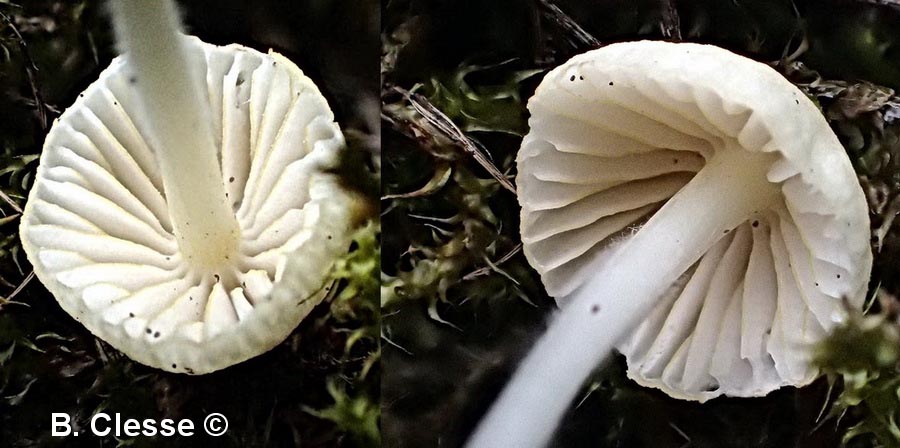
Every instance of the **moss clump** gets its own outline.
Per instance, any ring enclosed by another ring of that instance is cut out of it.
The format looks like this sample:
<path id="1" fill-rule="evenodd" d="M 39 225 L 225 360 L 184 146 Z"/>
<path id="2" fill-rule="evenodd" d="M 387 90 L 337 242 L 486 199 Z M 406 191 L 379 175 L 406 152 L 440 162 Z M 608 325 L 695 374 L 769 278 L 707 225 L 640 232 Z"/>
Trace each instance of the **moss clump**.
<path id="1" fill-rule="evenodd" d="M 830 406 L 828 419 L 846 427 L 841 441 L 844 446 L 869 446 L 888 447 L 900 445 L 900 428 L 897 423 L 900 417 L 900 329 L 895 316 L 888 316 L 884 314 L 865 316 L 855 311 L 846 323 L 834 331 L 818 348 L 816 361 L 826 373 L 838 392 Z"/>
<path id="2" fill-rule="evenodd" d="M 357 446 L 376 447 L 380 446 L 379 365 L 381 352 L 379 347 L 380 327 L 379 293 L 380 251 L 379 225 L 371 222 L 355 233 L 351 252 L 335 263 L 333 278 L 339 285 L 339 293 L 333 298 L 330 308 L 331 319 L 338 323 L 338 329 L 345 334 L 343 361 L 360 367 L 328 377 L 326 388 L 333 401 L 331 405 L 317 409 L 305 407 L 306 411 L 312 415 L 332 422 L 348 434 Z"/>

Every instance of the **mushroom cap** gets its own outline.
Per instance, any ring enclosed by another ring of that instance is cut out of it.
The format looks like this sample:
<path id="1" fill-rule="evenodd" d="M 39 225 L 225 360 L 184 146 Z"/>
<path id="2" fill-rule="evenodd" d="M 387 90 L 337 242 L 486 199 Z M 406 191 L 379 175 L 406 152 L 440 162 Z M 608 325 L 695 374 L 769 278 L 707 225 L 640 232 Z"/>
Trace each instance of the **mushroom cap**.
<path id="1" fill-rule="evenodd" d="M 727 148 L 776 155 L 765 176 L 780 187 L 781 198 L 720 238 L 663 296 L 632 334 L 618 345 L 627 358 L 629 376 L 643 385 L 659 388 L 674 397 L 702 401 L 724 394 L 731 396 L 759 396 L 786 385 L 804 385 L 818 376 L 809 348 L 845 317 L 844 298 L 858 308 L 863 302 L 872 262 L 867 205 L 847 155 L 814 102 L 770 67 L 711 45 L 642 41 L 615 44 L 579 55 L 548 73 L 529 102 L 530 128 L 518 155 L 518 184 L 524 252 L 552 297 L 562 298 L 586 282 L 598 265 L 640 228 L 641 224 L 694 177 L 714 154 Z M 704 210 L 697 210 L 696 220 L 704 220 Z"/>
<path id="2" fill-rule="evenodd" d="M 57 120 L 48 135 L 19 231 L 23 246 L 37 276 L 67 312 L 98 336 L 136 361 L 168 371 L 198 374 L 219 370 L 267 351 L 282 341 L 325 295 L 330 286 L 326 284 L 333 261 L 346 252 L 351 228 L 351 195 L 341 188 L 336 176 L 327 172 L 336 165 L 344 140 L 325 98 L 292 62 L 273 52 L 266 54 L 237 45 L 219 47 L 185 36 L 186 45 L 206 83 L 214 133 L 226 191 L 233 204 L 241 234 L 238 252 L 232 265 L 212 274 L 196 267 L 179 252 L 162 181 L 147 125 L 141 120 L 127 55 L 117 57 Z"/>

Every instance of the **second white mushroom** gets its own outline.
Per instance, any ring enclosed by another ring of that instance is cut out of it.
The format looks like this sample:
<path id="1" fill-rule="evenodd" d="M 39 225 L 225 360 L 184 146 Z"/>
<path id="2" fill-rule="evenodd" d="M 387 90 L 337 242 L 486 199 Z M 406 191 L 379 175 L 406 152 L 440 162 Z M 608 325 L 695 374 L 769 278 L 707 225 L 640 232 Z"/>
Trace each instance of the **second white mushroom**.
<path id="1" fill-rule="evenodd" d="M 842 299 L 858 307 L 864 298 L 871 265 L 867 203 L 846 154 L 816 105 L 770 67 L 713 46 L 645 41 L 617 44 L 579 55 L 548 74 L 529 103 L 531 129 L 519 151 L 517 180 L 522 213 L 522 237 L 525 253 L 562 309 L 469 441 L 469 447 L 543 447 L 588 374 L 617 346 L 628 357 L 628 375 L 642 384 L 659 388 L 676 397 L 702 401 L 721 395 L 758 396 L 786 385 L 805 385 L 818 375 L 811 365 L 809 348 L 845 317 Z"/>

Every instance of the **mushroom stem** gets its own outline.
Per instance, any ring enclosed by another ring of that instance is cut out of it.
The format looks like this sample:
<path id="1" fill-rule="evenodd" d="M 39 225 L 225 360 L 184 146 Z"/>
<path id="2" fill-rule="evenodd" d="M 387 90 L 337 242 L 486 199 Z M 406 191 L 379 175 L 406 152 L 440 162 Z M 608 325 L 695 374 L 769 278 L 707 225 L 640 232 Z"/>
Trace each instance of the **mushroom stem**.
<path id="1" fill-rule="evenodd" d="M 759 211 L 771 205 L 780 193 L 778 186 L 765 179 L 767 170 L 776 156 L 764 153 L 752 153 L 736 148 L 727 148 L 716 153 L 702 170 L 661 208 L 637 233 L 618 248 L 602 266 L 594 266 L 597 273 L 564 301 L 565 305 L 545 333 L 522 363 L 467 444 L 468 448 L 485 448 L 501 446 L 530 447 L 545 446 L 586 378 L 609 354 L 615 345 L 651 310 L 657 299 L 717 241 Z"/>
<path id="2" fill-rule="evenodd" d="M 151 130 L 150 140 L 158 161 L 176 238 L 185 257 L 193 265 L 211 269 L 224 264 L 236 251 L 240 234 L 236 218 L 225 194 L 226 190 L 214 140 L 202 68 L 196 59 L 200 55 L 190 55 L 185 47 L 176 8 L 172 0 L 117 0 L 109 3 L 114 14 L 116 33 L 121 50 L 126 53 L 133 70 L 131 85 L 139 94 L 141 111 Z"/>

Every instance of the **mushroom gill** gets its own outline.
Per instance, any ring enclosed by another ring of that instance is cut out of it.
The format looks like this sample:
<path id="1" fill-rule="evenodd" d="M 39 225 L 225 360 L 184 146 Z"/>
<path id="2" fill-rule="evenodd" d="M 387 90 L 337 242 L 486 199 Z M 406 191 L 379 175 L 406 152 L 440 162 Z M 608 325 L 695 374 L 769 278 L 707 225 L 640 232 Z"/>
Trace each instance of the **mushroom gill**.
<path id="1" fill-rule="evenodd" d="M 626 354 L 631 377 L 683 399 L 705 400 L 721 394 L 760 395 L 786 384 L 802 385 L 817 375 L 808 362 L 807 347 L 843 318 L 842 297 L 858 305 L 864 294 L 872 260 L 868 245 L 868 215 L 865 200 L 845 152 L 814 103 L 770 67 L 710 45 L 642 41 L 615 44 L 581 54 L 548 73 L 529 102 L 531 128 L 518 155 L 518 198 L 522 206 L 521 231 L 525 255 L 541 276 L 548 292 L 562 307 L 469 440 L 468 447 L 544 446 L 585 378 L 617 347 Z"/>
<path id="2" fill-rule="evenodd" d="M 183 35 L 184 44 L 202 74 L 206 90 L 201 96 L 210 110 L 218 169 L 238 227 L 237 246 L 224 256 L 227 262 L 212 266 L 191 260 L 179 246 L 150 126 L 143 118 L 134 84 L 143 81 L 129 66 L 128 55 L 118 57 L 55 123 L 46 141 L 34 187 L 27 203 L 21 231 L 23 244 L 38 276 L 64 308 L 91 331 L 139 362 L 171 371 L 197 373 L 216 370 L 264 352 L 282 340 L 325 294 L 330 261 L 345 252 L 350 225 L 350 197 L 328 171 L 336 165 L 344 139 L 323 96 L 293 63 L 275 53 L 264 54 L 238 45 L 219 47 Z M 303 258 L 304 271 L 293 273 L 291 293 L 274 298 L 271 292 L 280 279 L 289 256 Z M 186 222 L 202 235 L 205 222 Z"/>
<path id="3" fill-rule="evenodd" d="M 843 318 L 842 297 L 847 296 L 856 307 L 862 299 L 859 275 L 851 261 L 860 257 L 858 244 L 842 245 L 837 241 L 848 236 L 859 240 L 859 232 L 841 233 L 849 222 L 849 212 L 829 213 L 824 194 L 833 188 L 826 183 L 807 184 L 802 171 L 812 172 L 827 159 L 802 170 L 796 150 L 783 154 L 763 117 L 766 111 L 754 111 L 733 96 L 725 96 L 726 89 L 681 81 L 664 58 L 656 59 L 657 70 L 632 70 L 627 59 L 615 65 L 605 65 L 583 57 L 550 74 L 530 102 L 531 130 L 520 150 L 518 184 L 522 208 L 522 235 L 526 256 L 541 275 L 548 293 L 565 303 L 566 297 L 594 275 L 598 265 L 640 229 L 643 224 L 717 155 L 741 150 L 769 157 L 763 175 L 783 193 L 752 212 L 736 226 L 724 229 L 708 252 L 671 286 L 631 336 L 618 345 L 628 359 L 630 376 L 644 385 L 657 387 L 678 398 L 705 400 L 722 394 L 757 397 L 785 385 L 807 384 L 818 374 L 810 365 L 808 348 Z M 816 109 L 809 100 L 796 93 L 787 99 L 782 119 L 794 121 Z M 684 44 L 676 46 L 686 56 L 712 52 L 708 46 Z M 706 58 L 704 70 L 723 78 L 722 71 Z M 707 210 L 697 209 L 693 219 L 706 220 Z M 749 170 L 748 164 L 735 164 L 730 170 Z M 812 145 L 816 137 L 803 136 Z"/>

